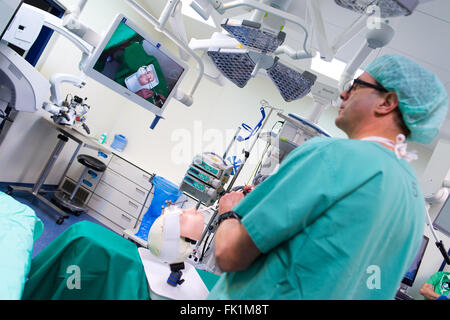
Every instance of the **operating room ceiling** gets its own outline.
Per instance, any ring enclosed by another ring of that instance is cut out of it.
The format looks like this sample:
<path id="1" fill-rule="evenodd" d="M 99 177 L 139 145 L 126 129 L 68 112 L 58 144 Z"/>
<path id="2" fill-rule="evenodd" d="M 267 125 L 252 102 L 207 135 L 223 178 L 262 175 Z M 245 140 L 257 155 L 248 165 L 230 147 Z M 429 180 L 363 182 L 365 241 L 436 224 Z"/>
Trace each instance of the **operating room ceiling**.
<path id="1" fill-rule="evenodd" d="M 372 52 L 362 67 L 366 65 L 376 57 L 384 54 L 395 53 L 409 57 L 435 73 L 445 85 L 450 97 L 450 60 L 449 56 L 450 48 L 450 0 L 420 0 L 420 3 L 414 12 L 409 16 L 404 17 L 390 18 L 390 24 L 395 28 L 395 35 L 391 42 L 385 47 Z M 328 41 L 331 42 L 359 16 L 359 14 L 336 5 L 334 0 L 315 0 L 320 2 Z M 349 62 L 361 46 L 365 38 L 362 31 L 349 42 L 336 54 L 336 58 L 344 62 Z M 214 29 L 187 17 L 185 20 L 188 34 L 188 38 L 194 37 L 198 39 L 207 38 L 211 35 Z M 297 48 L 300 47 L 304 38 L 301 30 L 297 26 L 287 23 L 285 30 L 287 36 L 286 43 L 293 45 L 298 38 Z M 305 19 L 306 0 L 293 0 L 288 12 L 301 18 Z M 159 16 L 166 1 L 142 0 L 141 3 L 154 15 Z M 443 138 L 450 139 L 450 111 L 438 137 L 428 148 L 433 149 L 438 139 Z M 231 9 L 230 14 L 236 15 L 240 13 L 245 14 L 245 9 Z M 304 67 L 305 62 L 298 62 L 299 68 Z M 183 5 L 188 5 L 189 1 L 184 1 Z M 313 41 L 313 47 L 318 48 Z"/>
<path id="2" fill-rule="evenodd" d="M 426 0 L 421 2 L 414 12 L 409 16 L 388 19 L 395 30 L 394 38 L 386 47 L 376 50 L 367 58 L 362 67 L 365 66 L 378 56 L 391 53 L 399 54 L 413 59 L 437 75 L 445 86 L 450 97 L 450 60 L 449 56 L 450 48 L 450 0 Z M 358 13 L 337 6 L 333 0 L 321 0 L 322 13 L 324 20 L 328 41 L 333 40 L 353 21 L 358 17 Z M 345 62 L 349 62 L 360 47 L 364 40 L 364 33 L 361 32 L 336 54 L 336 58 Z M 450 111 L 439 135 L 428 148 L 433 150 L 439 138 L 445 138 L 450 140 Z M 297 0 L 292 2 L 290 10 L 301 17 L 305 17 L 306 0 Z"/>

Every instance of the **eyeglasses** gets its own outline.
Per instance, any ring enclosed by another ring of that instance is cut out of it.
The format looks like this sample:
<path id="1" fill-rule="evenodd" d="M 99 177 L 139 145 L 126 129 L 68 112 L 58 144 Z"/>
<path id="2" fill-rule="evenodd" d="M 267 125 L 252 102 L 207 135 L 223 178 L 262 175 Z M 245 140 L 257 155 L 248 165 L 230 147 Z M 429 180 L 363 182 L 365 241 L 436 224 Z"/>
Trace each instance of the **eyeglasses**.
<path id="1" fill-rule="evenodd" d="M 359 79 L 354 79 L 349 87 L 348 86 L 347 92 L 349 93 L 354 89 L 356 89 L 358 85 L 372 88 L 381 92 L 387 92 L 389 91 L 380 85 L 369 83 Z"/>

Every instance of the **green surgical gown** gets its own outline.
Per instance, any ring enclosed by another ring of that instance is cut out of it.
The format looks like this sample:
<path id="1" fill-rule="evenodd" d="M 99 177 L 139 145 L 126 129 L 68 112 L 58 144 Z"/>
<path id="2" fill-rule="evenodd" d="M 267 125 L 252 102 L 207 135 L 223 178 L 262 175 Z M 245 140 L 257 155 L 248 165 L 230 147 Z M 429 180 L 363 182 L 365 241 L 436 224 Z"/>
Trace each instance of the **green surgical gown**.
<path id="1" fill-rule="evenodd" d="M 130 241 L 123 238 L 117 234 L 101 226 L 87 221 L 83 221 L 72 225 L 45 248 L 33 259 L 22 299 L 27 300 L 146 300 L 150 298 L 144 269 L 142 265 L 136 245 Z"/>
<path id="2" fill-rule="evenodd" d="M 393 152 L 375 142 L 345 139 L 321 138 L 316 137 L 290 153 L 276 173 L 263 182 L 242 200 L 233 210 L 243 216 L 242 223 L 262 254 L 244 271 L 224 273 L 210 294 L 208 299 L 306 299 L 310 300 L 379 299 L 393 299 L 403 276 L 412 262 L 418 250 L 422 239 L 425 220 L 425 203 L 413 170 L 405 160 L 397 158 Z"/>

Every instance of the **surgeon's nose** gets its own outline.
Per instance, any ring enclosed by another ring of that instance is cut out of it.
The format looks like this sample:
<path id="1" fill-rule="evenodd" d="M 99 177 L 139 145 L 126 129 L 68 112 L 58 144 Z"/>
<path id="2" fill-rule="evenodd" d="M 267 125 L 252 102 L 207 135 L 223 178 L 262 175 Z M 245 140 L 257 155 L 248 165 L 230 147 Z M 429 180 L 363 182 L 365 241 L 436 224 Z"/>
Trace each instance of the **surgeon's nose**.
<path id="1" fill-rule="evenodd" d="M 344 101 L 348 99 L 349 94 L 348 90 L 344 90 L 340 93 L 339 97 L 342 98 L 340 99 Z"/>

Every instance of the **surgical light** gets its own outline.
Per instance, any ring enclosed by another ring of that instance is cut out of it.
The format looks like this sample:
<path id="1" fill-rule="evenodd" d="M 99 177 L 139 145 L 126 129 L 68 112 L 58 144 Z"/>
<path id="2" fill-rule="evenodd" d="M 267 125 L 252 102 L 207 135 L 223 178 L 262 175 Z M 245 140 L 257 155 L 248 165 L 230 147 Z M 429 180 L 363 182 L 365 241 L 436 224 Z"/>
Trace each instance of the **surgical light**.
<path id="1" fill-rule="evenodd" d="M 277 33 L 267 29 L 263 29 L 260 23 L 247 20 L 243 20 L 227 19 L 221 26 L 231 35 L 242 44 L 251 48 L 261 50 L 262 53 L 273 52 L 283 43 L 286 37 L 285 33 L 281 31 Z"/>
<path id="2" fill-rule="evenodd" d="M 193 0 L 191 5 L 205 20 L 211 16 L 206 9 L 213 10 L 222 15 L 228 10 L 242 6 L 251 8 L 251 17 L 244 19 L 236 19 L 228 17 L 219 25 L 227 32 L 221 33 L 219 38 L 216 32 L 211 39 L 207 40 L 192 39 L 189 45 L 192 49 L 201 49 L 206 51 L 209 58 L 207 64 L 214 65 L 221 74 L 222 79 L 226 78 L 241 88 L 245 87 L 250 79 L 257 76 L 263 69 L 277 87 L 285 101 L 289 102 L 303 97 L 311 91 L 317 77 L 311 73 L 302 73 L 284 64 L 278 62 L 278 55 L 285 54 L 290 58 L 297 60 L 311 58 L 313 55 L 308 45 L 309 33 L 303 22 L 299 17 L 288 12 L 292 0 L 245 0 L 231 1 L 224 3 L 220 0 Z M 297 50 L 284 44 L 287 35 L 283 30 L 288 22 L 299 26 L 305 35 L 302 48 Z M 215 82 L 218 77 L 215 73 L 211 75 Z M 206 1 L 210 6 L 204 6 Z"/>
<path id="3" fill-rule="evenodd" d="M 301 73 L 280 62 L 278 57 L 274 58 L 264 54 L 251 51 L 247 49 L 224 49 L 210 48 L 207 53 L 220 72 L 228 79 L 236 85 L 241 88 L 245 87 L 249 80 L 254 77 L 258 68 L 265 69 L 268 75 L 280 92 L 285 101 L 290 102 L 301 98 L 309 93 L 318 76 L 306 71 Z"/>
<path id="4" fill-rule="evenodd" d="M 362 14 L 371 14 L 371 9 L 379 8 L 380 18 L 394 17 L 401 16 L 406 16 L 411 14 L 417 6 L 419 2 L 418 0 L 335 0 L 335 3 L 340 6 Z"/>
<path id="5" fill-rule="evenodd" d="M 245 49 L 210 49 L 207 53 L 221 73 L 228 79 L 238 86 L 238 87 L 243 88 L 252 77 L 252 73 L 256 65 L 250 57 L 249 55 L 249 51 Z"/>
<path id="6" fill-rule="evenodd" d="M 307 71 L 300 73 L 279 62 L 277 57 L 273 66 L 266 71 L 268 75 L 277 87 L 281 94 L 284 100 L 288 102 L 302 98 L 309 93 L 317 78 L 317 76 Z"/>

